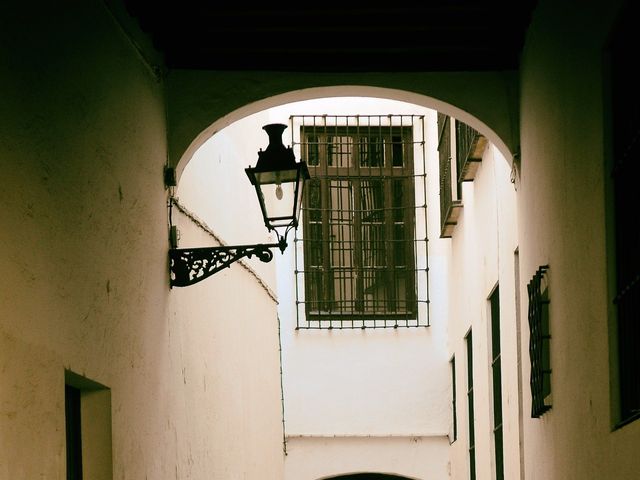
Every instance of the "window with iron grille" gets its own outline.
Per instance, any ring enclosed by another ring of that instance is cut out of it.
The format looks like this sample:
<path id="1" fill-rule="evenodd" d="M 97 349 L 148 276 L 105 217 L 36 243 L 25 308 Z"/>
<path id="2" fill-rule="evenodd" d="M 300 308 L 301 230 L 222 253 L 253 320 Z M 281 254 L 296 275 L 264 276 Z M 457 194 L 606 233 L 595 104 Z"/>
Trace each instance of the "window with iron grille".
<path id="1" fill-rule="evenodd" d="M 450 117 L 439 112 L 437 117 L 438 139 L 439 167 L 441 235 L 442 238 L 450 238 L 459 216 L 462 208 L 460 185 L 456 180 L 456 163 L 451 161 L 455 152 L 455 148 L 452 149 L 452 136 L 454 140 L 456 135 L 452 135 L 452 131 L 451 124 L 454 120 Z"/>
<path id="2" fill-rule="evenodd" d="M 302 211 L 302 228 L 297 231 L 296 265 L 298 316 L 298 328 L 374 328 L 420 326 L 428 325 L 427 312 L 420 312 L 419 304 L 427 303 L 428 299 L 419 297 L 419 291 L 428 295 L 426 280 L 426 195 L 424 163 L 424 117 L 409 115 L 364 116 L 311 116 L 292 117 L 295 130 L 301 132 L 299 141 L 300 157 L 308 163 L 311 179 L 306 183 Z M 416 157 L 421 161 L 417 166 L 414 161 Z M 421 238 L 415 235 L 419 229 Z"/>
<path id="3" fill-rule="evenodd" d="M 440 198 L 441 238 L 450 238 L 456 225 L 462 209 L 462 182 L 473 181 L 482 159 L 483 152 L 488 142 L 484 136 L 471 127 L 445 114 L 439 112 L 437 118 L 439 163 L 440 175 Z"/>
<path id="4" fill-rule="evenodd" d="M 616 317 L 619 411 L 618 424 L 625 424 L 640 417 L 640 323 L 640 231 L 638 227 L 637 216 L 640 209 L 640 190 L 637 185 L 640 172 L 640 97 L 638 93 L 637 76 L 629 74 L 629 59 L 634 58 L 640 45 L 640 36 L 636 27 L 640 8 L 633 2 L 628 2 L 627 11 L 623 11 L 611 45 L 611 68 L 613 164 L 611 175 L 613 185 L 615 252 L 615 290 L 614 305 Z"/>
<path id="5" fill-rule="evenodd" d="M 456 162 L 458 177 L 458 182 L 473 181 L 482 159 L 484 149 L 487 144 L 487 139 L 475 129 L 460 121 L 456 121 Z"/>
<path id="6" fill-rule="evenodd" d="M 550 343 L 551 336 L 550 331 L 548 307 L 549 303 L 546 272 L 549 266 L 545 265 L 539 268 L 527 286 L 529 299 L 528 316 L 530 332 L 529 343 L 529 350 L 531 366 L 530 381 L 532 399 L 531 418 L 537 418 L 551 408 L 550 401 L 551 386 Z"/>

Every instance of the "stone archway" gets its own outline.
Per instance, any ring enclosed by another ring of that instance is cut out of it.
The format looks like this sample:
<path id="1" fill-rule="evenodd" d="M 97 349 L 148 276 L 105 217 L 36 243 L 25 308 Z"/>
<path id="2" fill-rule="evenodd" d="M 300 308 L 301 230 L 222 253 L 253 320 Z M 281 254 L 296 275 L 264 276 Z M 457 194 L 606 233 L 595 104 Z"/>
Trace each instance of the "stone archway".
<path id="1" fill-rule="evenodd" d="M 234 122 L 252 114 L 277 106 L 305 100 L 340 97 L 366 97 L 397 100 L 436 110 L 456 118 L 482 133 L 497 147 L 510 164 L 519 147 L 517 116 L 513 102 L 505 100 L 509 95 L 503 78 L 503 83 L 492 81 L 483 87 L 475 84 L 472 96 L 454 81 L 448 89 L 440 85 L 434 89 L 435 96 L 410 90 L 366 85 L 341 85 L 336 82 L 333 86 L 315 87 L 287 91 L 253 100 L 248 97 L 246 104 L 238 104 L 236 99 L 220 99 L 220 93 L 216 92 L 215 98 L 209 98 L 202 85 L 191 87 L 193 98 L 183 96 L 173 102 L 178 105 L 169 106 L 169 164 L 175 167 L 178 177 L 197 149 L 214 134 Z M 428 90 L 429 83 L 422 90 Z M 245 97 L 250 93 L 242 92 Z"/>

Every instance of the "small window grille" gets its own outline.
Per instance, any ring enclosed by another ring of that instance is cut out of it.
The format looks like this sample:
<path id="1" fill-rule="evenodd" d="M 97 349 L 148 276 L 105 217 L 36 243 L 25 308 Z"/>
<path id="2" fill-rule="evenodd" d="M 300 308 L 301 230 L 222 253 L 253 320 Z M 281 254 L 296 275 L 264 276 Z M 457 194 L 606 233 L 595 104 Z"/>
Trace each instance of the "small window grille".
<path id="1" fill-rule="evenodd" d="M 291 117 L 292 144 L 309 166 L 311 178 L 305 187 L 300 226 L 296 233 L 296 268 L 297 328 L 366 328 L 415 327 L 428 325 L 428 308 L 426 214 L 426 184 L 424 132 L 424 117 L 420 115 L 348 116 L 306 115 Z"/>
<path id="2" fill-rule="evenodd" d="M 488 142 L 485 136 L 466 124 L 447 115 L 439 112 L 437 117 L 438 144 L 440 179 L 440 200 L 441 238 L 451 238 L 462 210 L 462 182 L 468 182 L 473 181 L 481 163 L 484 150 Z"/>
<path id="3" fill-rule="evenodd" d="M 528 314 L 530 333 L 529 351 L 531 364 L 530 384 L 532 397 L 532 407 L 531 414 L 532 418 L 538 418 L 551 408 L 550 402 L 551 386 L 550 379 L 551 375 L 550 358 L 550 340 L 549 313 L 548 306 L 550 302 L 548 296 L 547 285 L 548 281 L 547 277 L 548 265 L 544 265 L 539 268 L 529 283 L 528 288 L 529 307 Z"/>
<path id="4" fill-rule="evenodd" d="M 487 144 L 487 139 L 476 130 L 460 121 L 456 121 L 456 161 L 458 176 L 458 182 L 473 181 L 482 159 L 484 149 Z"/>
<path id="5" fill-rule="evenodd" d="M 462 205 L 461 196 L 461 187 L 456 177 L 456 162 L 452 161 L 455 154 L 455 148 L 452 152 L 452 130 L 451 125 L 455 120 L 444 114 L 438 113 L 437 119 L 439 166 L 440 208 L 441 234 L 441 238 L 450 238 L 461 212 Z M 453 139 L 455 142 L 455 134 Z"/>

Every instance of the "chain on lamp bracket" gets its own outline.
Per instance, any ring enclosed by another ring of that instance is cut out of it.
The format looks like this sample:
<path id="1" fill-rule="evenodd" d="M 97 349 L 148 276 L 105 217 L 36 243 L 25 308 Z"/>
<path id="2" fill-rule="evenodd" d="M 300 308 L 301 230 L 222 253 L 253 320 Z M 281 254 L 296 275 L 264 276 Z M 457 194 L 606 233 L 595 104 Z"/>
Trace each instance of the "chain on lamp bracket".
<path id="1" fill-rule="evenodd" d="M 277 247 L 282 249 L 282 244 L 266 244 L 189 248 L 169 249 L 170 275 L 170 287 L 183 287 L 192 285 L 201 281 L 244 257 L 250 258 L 254 256 L 266 263 L 273 259 L 271 248 Z"/>

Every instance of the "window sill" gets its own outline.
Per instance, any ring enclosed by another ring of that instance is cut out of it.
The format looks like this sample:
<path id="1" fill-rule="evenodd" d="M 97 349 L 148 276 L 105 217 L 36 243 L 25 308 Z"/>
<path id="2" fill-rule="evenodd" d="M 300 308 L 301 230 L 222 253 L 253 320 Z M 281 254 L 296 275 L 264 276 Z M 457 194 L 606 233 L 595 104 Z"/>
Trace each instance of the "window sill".
<path id="1" fill-rule="evenodd" d="M 451 238 L 454 229 L 457 224 L 459 218 L 462 211 L 462 202 L 459 200 L 454 200 L 448 209 L 444 220 L 442 223 L 441 233 L 440 238 Z"/>

